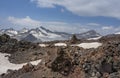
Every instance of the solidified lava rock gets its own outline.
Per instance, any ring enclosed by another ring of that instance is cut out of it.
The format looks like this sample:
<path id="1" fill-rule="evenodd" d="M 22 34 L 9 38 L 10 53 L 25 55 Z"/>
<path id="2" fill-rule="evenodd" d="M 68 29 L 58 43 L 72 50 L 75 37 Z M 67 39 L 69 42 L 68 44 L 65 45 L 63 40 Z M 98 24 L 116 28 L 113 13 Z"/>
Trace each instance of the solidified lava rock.
<path id="1" fill-rule="evenodd" d="M 2 78 L 120 78 L 120 41 L 118 40 L 111 40 L 107 41 L 106 39 L 106 42 L 100 47 L 96 49 L 83 49 L 79 47 L 72 47 L 70 46 L 62 48 L 58 47 L 55 48 L 54 46 L 52 47 L 46 47 L 43 51 L 40 47 L 38 51 L 34 51 L 32 48 L 33 51 L 31 51 L 32 55 L 30 56 L 34 56 L 37 57 L 42 56 L 42 62 L 36 66 L 32 66 L 31 64 L 28 64 L 19 70 L 11 71 L 7 74 L 2 75 Z M 29 49 L 29 47 L 33 47 L 34 46 L 30 43 L 26 42 L 21 41 L 23 42 L 17 42 L 16 44 L 20 47 L 18 48 Z M 76 39 L 73 38 L 73 42 L 75 40 L 76 42 Z M 29 53 L 29 50 L 28 52 L 25 53 Z M 26 54 L 27 56 L 29 55 L 27 54 Z M 18 56 L 20 55 L 19 53 Z"/>
<path id="2" fill-rule="evenodd" d="M 70 72 L 73 66 L 71 57 L 64 51 L 61 49 L 59 52 L 57 57 L 52 64 L 52 70 L 56 72 L 59 72 L 64 75 L 68 75 Z"/>
<path id="3" fill-rule="evenodd" d="M 6 53 L 10 53 L 11 54 L 18 51 L 22 51 L 30 49 L 33 49 L 39 47 L 37 45 L 30 42 L 23 41 L 19 41 L 15 39 L 9 37 L 11 36 L 4 34 L 0 36 L 0 52 Z"/>
<path id="4" fill-rule="evenodd" d="M 70 43 L 75 44 L 78 40 L 75 34 L 73 34 L 72 39 L 71 37 Z"/>

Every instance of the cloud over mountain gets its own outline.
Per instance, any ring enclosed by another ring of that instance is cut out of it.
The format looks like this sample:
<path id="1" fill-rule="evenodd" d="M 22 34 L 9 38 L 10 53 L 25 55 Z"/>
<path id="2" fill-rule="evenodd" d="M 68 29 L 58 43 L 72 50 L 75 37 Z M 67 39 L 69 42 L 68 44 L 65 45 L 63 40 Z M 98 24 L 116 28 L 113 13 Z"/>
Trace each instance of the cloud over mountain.
<path id="1" fill-rule="evenodd" d="M 95 30 L 102 34 L 114 33 L 120 31 L 120 27 L 119 26 L 117 27 L 104 25 L 96 23 L 89 23 L 85 24 L 77 23 L 69 23 L 65 22 L 51 21 L 41 21 L 33 19 L 29 16 L 27 16 L 23 18 L 19 18 L 12 16 L 10 16 L 7 18 L 9 23 L 12 24 L 13 27 L 11 28 L 17 28 L 18 26 L 22 28 L 24 27 L 29 28 L 33 28 L 43 26 L 48 28 L 54 31 L 68 32 L 71 33 L 80 33 L 85 32 L 89 30 Z"/>
<path id="2" fill-rule="evenodd" d="M 36 3 L 38 7 L 45 8 L 55 8 L 56 6 L 57 5 L 62 6 L 69 11 L 80 16 L 101 16 L 108 17 L 112 17 L 120 19 L 120 13 L 119 15 L 120 11 L 120 8 L 119 10 L 120 4 L 120 0 L 31 0 L 31 2 L 35 2 Z"/>
<path id="3" fill-rule="evenodd" d="M 17 25 L 30 26 L 36 26 L 41 24 L 40 21 L 34 20 L 32 19 L 28 16 L 27 16 L 24 18 L 18 18 L 11 16 L 8 17 L 8 21 L 9 21 L 14 24 Z"/>

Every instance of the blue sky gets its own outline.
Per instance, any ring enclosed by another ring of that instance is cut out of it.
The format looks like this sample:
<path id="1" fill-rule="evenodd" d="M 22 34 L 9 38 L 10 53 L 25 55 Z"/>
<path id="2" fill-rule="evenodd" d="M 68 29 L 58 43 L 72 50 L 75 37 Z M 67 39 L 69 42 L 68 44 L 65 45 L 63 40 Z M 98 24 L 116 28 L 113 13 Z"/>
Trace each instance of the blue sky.
<path id="1" fill-rule="evenodd" d="M 95 0 L 90 0 L 92 1 L 86 0 L 45 0 L 0 0 L 0 27 L 1 29 L 6 28 L 10 28 L 21 29 L 24 27 L 29 28 L 33 28 L 41 26 L 44 26 L 54 30 L 55 31 L 64 31 L 74 33 L 80 32 L 84 32 L 92 29 L 97 31 L 101 33 L 101 34 L 105 34 L 119 32 L 120 30 L 120 11 L 119 9 L 120 5 L 120 1 L 118 0 L 99 0 L 101 1 Z"/>

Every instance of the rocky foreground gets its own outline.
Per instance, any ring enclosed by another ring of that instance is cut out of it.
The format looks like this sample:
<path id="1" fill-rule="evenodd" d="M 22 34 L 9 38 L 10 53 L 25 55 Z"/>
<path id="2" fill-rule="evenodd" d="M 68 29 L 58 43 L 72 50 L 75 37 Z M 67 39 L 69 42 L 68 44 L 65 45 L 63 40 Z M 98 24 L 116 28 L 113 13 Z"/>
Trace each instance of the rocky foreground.
<path id="1" fill-rule="evenodd" d="M 44 45 L 40 46 L 39 44 L 41 43 L 33 43 L 22 41 L 18 41 L 14 39 L 12 39 L 8 36 L 7 35 L 4 35 L 0 36 L 0 52 L 3 53 L 8 53 L 12 55 L 10 56 L 8 56 L 11 63 L 18 64 L 33 61 L 40 59 L 43 60 L 37 65 L 32 65 L 31 63 L 27 63 L 29 64 L 23 66 L 21 69 L 17 70 L 9 70 L 5 73 L 1 74 L 1 76 L 0 78 L 120 78 L 120 35 L 114 35 L 101 37 L 100 39 L 96 40 L 79 40 L 73 36 L 74 37 L 70 40 L 66 41 L 44 42 L 46 43 L 43 43 L 48 45 Z M 102 45 L 96 48 L 91 48 L 85 49 L 85 48 L 73 45 L 73 44 L 77 44 L 84 43 L 86 42 L 90 43 L 91 42 L 97 42 L 102 43 Z M 63 42 L 67 44 L 63 46 L 54 46 L 54 42 L 55 44 L 57 42 Z"/>

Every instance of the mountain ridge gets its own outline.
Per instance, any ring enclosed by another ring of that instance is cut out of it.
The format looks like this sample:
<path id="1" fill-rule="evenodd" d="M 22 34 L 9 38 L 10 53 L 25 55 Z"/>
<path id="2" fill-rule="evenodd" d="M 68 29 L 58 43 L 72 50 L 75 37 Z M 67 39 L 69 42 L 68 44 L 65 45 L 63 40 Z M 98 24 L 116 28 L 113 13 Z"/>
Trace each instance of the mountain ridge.
<path id="1" fill-rule="evenodd" d="M 70 39 L 73 34 L 65 32 L 63 32 L 53 31 L 49 29 L 42 26 L 39 27 L 31 29 L 23 28 L 23 29 L 18 31 L 12 28 L 8 29 L 2 29 L 0 30 L 0 34 L 6 34 L 10 36 L 19 40 L 24 40 L 34 42 L 44 41 L 42 42 L 47 41 L 62 40 L 66 40 Z M 77 39 L 81 39 L 92 38 L 102 36 L 94 30 L 90 30 L 86 32 L 74 34 L 79 38 Z M 33 39 L 30 39 L 31 38 Z"/>

